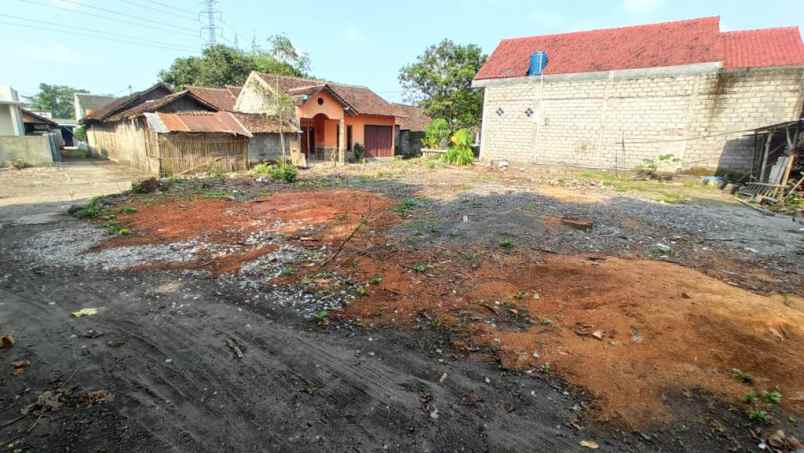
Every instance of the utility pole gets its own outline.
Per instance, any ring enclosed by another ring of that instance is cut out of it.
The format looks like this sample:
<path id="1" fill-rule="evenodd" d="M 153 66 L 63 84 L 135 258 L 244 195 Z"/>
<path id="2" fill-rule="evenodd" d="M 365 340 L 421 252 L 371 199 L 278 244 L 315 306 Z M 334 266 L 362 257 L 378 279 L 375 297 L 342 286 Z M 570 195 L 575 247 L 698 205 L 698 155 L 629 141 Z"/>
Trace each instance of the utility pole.
<path id="1" fill-rule="evenodd" d="M 216 20 L 220 20 L 220 11 L 216 9 L 218 0 L 203 0 L 204 8 L 199 14 L 202 25 L 201 31 L 202 37 L 206 33 L 206 45 L 208 48 L 217 44 L 217 29 Z"/>

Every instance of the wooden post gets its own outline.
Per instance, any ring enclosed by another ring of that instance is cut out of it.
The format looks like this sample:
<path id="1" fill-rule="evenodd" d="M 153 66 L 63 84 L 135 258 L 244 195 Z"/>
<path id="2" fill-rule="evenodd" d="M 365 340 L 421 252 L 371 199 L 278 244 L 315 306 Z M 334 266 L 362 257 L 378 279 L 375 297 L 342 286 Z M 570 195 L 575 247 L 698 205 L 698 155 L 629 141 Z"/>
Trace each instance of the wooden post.
<path id="1" fill-rule="evenodd" d="M 785 131 L 787 143 L 788 147 L 787 148 L 786 154 L 789 158 L 780 183 L 782 187 L 781 192 L 784 193 L 784 186 L 786 186 L 796 158 L 796 153 L 795 151 L 798 140 L 798 130 L 791 140 L 789 128 L 786 128 Z"/>
<path id="2" fill-rule="evenodd" d="M 765 145 L 763 158 L 760 172 L 758 180 L 763 183 L 765 176 L 765 172 L 773 134 L 774 133 L 769 130 Z"/>

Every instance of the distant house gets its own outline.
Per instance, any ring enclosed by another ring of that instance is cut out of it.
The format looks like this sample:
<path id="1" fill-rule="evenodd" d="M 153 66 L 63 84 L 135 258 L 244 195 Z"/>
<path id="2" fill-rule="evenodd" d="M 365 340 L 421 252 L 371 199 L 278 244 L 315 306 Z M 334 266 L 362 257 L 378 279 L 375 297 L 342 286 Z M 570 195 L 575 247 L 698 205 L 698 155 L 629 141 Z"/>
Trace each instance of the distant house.
<path id="1" fill-rule="evenodd" d="M 278 135 L 280 130 L 288 135 L 288 140 L 298 136 L 299 129 L 287 121 L 282 128 L 275 119 L 268 116 L 237 113 L 224 110 L 208 96 L 204 97 L 198 95 L 199 89 L 174 92 L 164 84 L 156 84 L 148 89 L 116 100 L 95 110 L 81 121 L 86 125 L 90 149 L 95 153 L 113 160 L 126 163 L 149 173 L 165 176 L 195 170 L 219 169 L 225 171 L 245 170 L 248 166 L 250 141 L 261 135 Z"/>
<path id="2" fill-rule="evenodd" d="M 603 168 L 630 168 L 663 155 L 672 155 L 684 168 L 701 167 L 728 170 L 746 170 L 752 167 L 753 141 L 743 131 L 800 118 L 804 101 L 804 45 L 797 27 L 721 32 L 718 17 L 502 40 L 473 80 L 473 87 L 485 89 L 480 158 Z"/>
<path id="3" fill-rule="evenodd" d="M 23 136 L 25 133 L 21 109 L 21 104 L 17 92 L 12 88 L 8 86 L 0 86 L 0 136 Z"/>
<path id="4" fill-rule="evenodd" d="M 366 148 L 366 157 L 393 157 L 395 148 L 394 129 L 398 112 L 397 108 L 366 87 L 342 84 L 324 81 L 252 72 L 239 93 L 235 106 L 235 111 L 273 115 L 277 112 L 277 94 L 290 97 L 295 105 L 295 119 L 301 127 L 301 152 L 307 160 L 330 160 L 336 158 L 344 162 L 347 153 L 359 142 Z"/>
<path id="5" fill-rule="evenodd" d="M 398 109 L 397 123 L 397 146 L 400 154 L 405 155 L 416 155 L 420 153 L 422 146 L 422 140 L 425 135 L 425 131 L 427 127 L 432 121 L 430 117 L 426 115 L 423 109 L 419 107 L 397 103 L 392 104 Z"/>
<path id="6" fill-rule="evenodd" d="M 280 138 L 277 119 L 266 113 L 249 113 L 237 112 L 235 105 L 242 88 L 235 86 L 227 86 L 223 88 L 189 86 L 185 88 L 193 94 L 215 106 L 220 111 L 236 112 L 236 117 L 242 121 L 253 135 L 248 143 L 249 162 L 254 163 L 274 161 L 278 161 L 283 157 L 281 142 L 285 140 L 286 157 L 292 153 L 300 151 L 300 130 L 292 123 L 292 119 L 288 118 L 283 132 L 284 136 Z"/>
<path id="7" fill-rule="evenodd" d="M 58 126 L 48 118 L 23 109 L 17 93 L 14 89 L 8 86 L 0 86 L 0 166 L 6 165 L 10 162 L 19 161 L 34 165 L 50 164 L 61 159 L 59 148 L 61 143 L 59 134 L 49 132 Z"/>
<path id="8" fill-rule="evenodd" d="M 22 113 L 25 135 L 41 135 L 49 133 L 58 129 L 59 127 L 58 123 L 47 117 L 28 110 L 22 109 Z"/>
<path id="9" fill-rule="evenodd" d="M 94 95 L 90 94 L 76 93 L 74 96 L 74 105 L 75 117 L 78 121 L 84 118 L 84 117 L 100 107 L 110 103 L 117 98 L 110 96 Z"/>

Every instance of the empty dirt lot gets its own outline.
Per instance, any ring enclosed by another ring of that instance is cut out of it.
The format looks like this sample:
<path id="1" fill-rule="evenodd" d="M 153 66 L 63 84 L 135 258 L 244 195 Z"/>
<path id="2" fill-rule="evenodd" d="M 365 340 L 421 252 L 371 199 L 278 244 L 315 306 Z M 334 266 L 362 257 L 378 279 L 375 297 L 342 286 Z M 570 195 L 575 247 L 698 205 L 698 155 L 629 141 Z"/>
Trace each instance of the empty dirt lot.
<path id="1" fill-rule="evenodd" d="M 666 183 L 635 181 L 629 176 L 528 167 L 500 171 L 477 165 L 471 169 L 448 168 L 434 162 L 416 160 L 304 171 L 296 184 L 259 183 L 247 175 L 165 181 L 155 193 L 122 193 L 93 203 L 81 219 L 62 216 L 38 225 L 6 224 L 0 231 L 0 334 L 14 337 L 2 354 L 0 441 L 11 451 L 589 451 L 795 451 L 804 435 L 800 419 L 804 412 L 804 223 L 786 216 L 768 217 L 731 202 L 727 195 L 687 179 Z"/>

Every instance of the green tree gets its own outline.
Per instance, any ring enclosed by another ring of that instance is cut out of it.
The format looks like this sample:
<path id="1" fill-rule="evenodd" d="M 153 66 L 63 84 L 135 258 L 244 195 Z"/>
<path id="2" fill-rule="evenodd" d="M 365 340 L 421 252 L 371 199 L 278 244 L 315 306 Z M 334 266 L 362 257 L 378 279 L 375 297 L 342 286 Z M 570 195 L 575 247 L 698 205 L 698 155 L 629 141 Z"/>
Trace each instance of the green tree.
<path id="1" fill-rule="evenodd" d="M 290 40 L 282 34 L 268 40 L 272 45 L 269 51 L 265 51 L 256 46 L 248 52 L 223 45 L 211 46 L 205 49 L 200 57 L 189 57 L 177 58 L 169 68 L 160 72 L 159 77 L 162 81 L 180 90 L 188 85 L 213 86 L 242 85 L 251 71 L 256 71 L 295 76 L 305 76 L 311 65 L 308 57 L 295 49 Z"/>
<path id="2" fill-rule="evenodd" d="M 438 44 L 430 47 L 411 64 L 404 66 L 400 72 L 399 79 L 404 89 L 407 100 L 421 105 L 429 116 L 436 118 L 443 118 L 447 120 L 451 130 L 479 126 L 482 113 L 483 94 L 481 90 L 473 89 L 471 83 L 474 77 L 484 63 L 486 58 L 479 46 L 473 44 L 461 45 L 447 39 Z"/>
<path id="3" fill-rule="evenodd" d="M 304 53 L 298 50 L 287 36 L 282 34 L 269 37 L 268 41 L 271 46 L 270 54 L 276 61 L 289 67 L 299 76 L 310 74 L 310 67 L 311 63 L 309 57 Z"/>
<path id="4" fill-rule="evenodd" d="M 56 118 L 74 118 L 74 94 L 79 93 L 88 93 L 88 91 L 61 85 L 51 85 L 44 83 L 40 83 L 39 87 L 39 91 L 33 98 L 32 106 L 35 110 L 44 111 L 48 111 Z"/>

